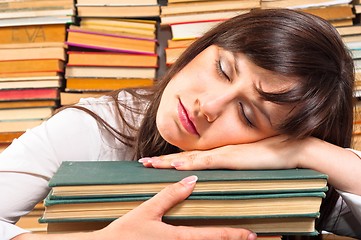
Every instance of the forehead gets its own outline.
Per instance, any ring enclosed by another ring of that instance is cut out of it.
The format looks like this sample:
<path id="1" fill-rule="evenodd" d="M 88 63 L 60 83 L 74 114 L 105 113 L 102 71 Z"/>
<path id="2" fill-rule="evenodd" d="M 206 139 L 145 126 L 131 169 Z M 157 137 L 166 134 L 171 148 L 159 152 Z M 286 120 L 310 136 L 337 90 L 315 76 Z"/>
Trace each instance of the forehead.
<path id="1" fill-rule="evenodd" d="M 287 91 L 296 86 L 299 81 L 298 77 L 292 76 L 286 76 L 281 74 L 261 67 L 257 65 L 246 55 L 242 53 L 234 53 L 224 50 L 223 49 L 225 55 L 229 55 L 231 59 L 234 59 L 231 64 L 234 64 L 234 67 L 242 72 L 243 71 L 251 76 L 254 81 L 255 86 L 260 89 L 264 92 L 271 93 L 276 93 L 283 92 Z"/>

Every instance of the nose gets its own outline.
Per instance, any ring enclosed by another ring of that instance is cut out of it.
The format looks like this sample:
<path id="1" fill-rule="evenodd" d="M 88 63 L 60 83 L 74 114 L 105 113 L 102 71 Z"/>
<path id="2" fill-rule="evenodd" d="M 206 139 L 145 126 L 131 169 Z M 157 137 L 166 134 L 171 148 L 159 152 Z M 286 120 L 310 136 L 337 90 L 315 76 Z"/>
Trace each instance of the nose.
<path id="1" fill-rule="evenodd" d="M 206 118 L 208 122 L 213 122 L 220 116 L 221 116 L 224 111 L 229 108 L 234 101 L 236 97 L 234 92 L 230 91 L 224 92 L 217 91 L 212 94 L 208 92 L 201 96 L 196 100 L 198 102 L 199 106 L 200 113 L 204 115 Z"/>

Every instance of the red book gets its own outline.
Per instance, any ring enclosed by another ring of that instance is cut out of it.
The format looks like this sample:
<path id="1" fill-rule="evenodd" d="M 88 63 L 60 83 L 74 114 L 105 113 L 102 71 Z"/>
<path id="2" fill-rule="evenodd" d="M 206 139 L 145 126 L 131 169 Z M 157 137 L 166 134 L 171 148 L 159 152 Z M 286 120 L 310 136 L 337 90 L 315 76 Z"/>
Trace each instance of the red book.
<path id="1" fill-rule="evenodd" d="M 59 90 L 56 88 L 40 88 L 36 89 L 18 89 L 4 90 L 0 90 L 0 101 L 8 101 L 25 100 L 46 99 L 58 99 L 59 94 Z"/>

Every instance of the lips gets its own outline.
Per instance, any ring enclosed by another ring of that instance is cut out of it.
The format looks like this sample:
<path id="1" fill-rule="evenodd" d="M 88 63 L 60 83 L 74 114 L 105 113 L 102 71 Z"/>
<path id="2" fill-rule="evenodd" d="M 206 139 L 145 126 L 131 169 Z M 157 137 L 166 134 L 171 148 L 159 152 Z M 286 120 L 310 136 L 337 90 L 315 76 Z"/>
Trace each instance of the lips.
<path id="1" fill-rule="evenodd" d="M 195 126 L 191 120 L 190 119 L 186 109 L 183 105 L 181 101 L 179 99 L 178 110 L 178 114 L 180 121 L 182 125 L 185 129 L 185 130 L 191 134 L 199 136 L 199 134 Z"/>

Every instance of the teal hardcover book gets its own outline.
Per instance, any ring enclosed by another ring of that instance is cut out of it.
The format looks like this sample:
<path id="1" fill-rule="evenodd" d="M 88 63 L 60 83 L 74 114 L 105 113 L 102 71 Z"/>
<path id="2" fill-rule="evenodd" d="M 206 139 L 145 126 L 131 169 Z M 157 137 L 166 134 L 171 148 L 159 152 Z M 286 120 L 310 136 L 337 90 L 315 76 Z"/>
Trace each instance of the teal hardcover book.
<path id="1" fill-rule="evenodd" d="M 78 198 L 130 196 L 152 196 L 168 185 L 178 181 L 185 177 L 192 175 L 198 175 L 198 180 L 193 195 L 222 194 L 249 194 L 291 192 L 322 192 L 327 190 L 327 175 L 308 169 L 263 170 L 210 170 L 188 171 L 180 171 L 173 169 L 162 169 L 146 168 L 140 163 L 133 161 L 77 161 L 73 162 L 63 162 L 58 170 L 48 184 L 53 190 L 51 198 Z"/>

